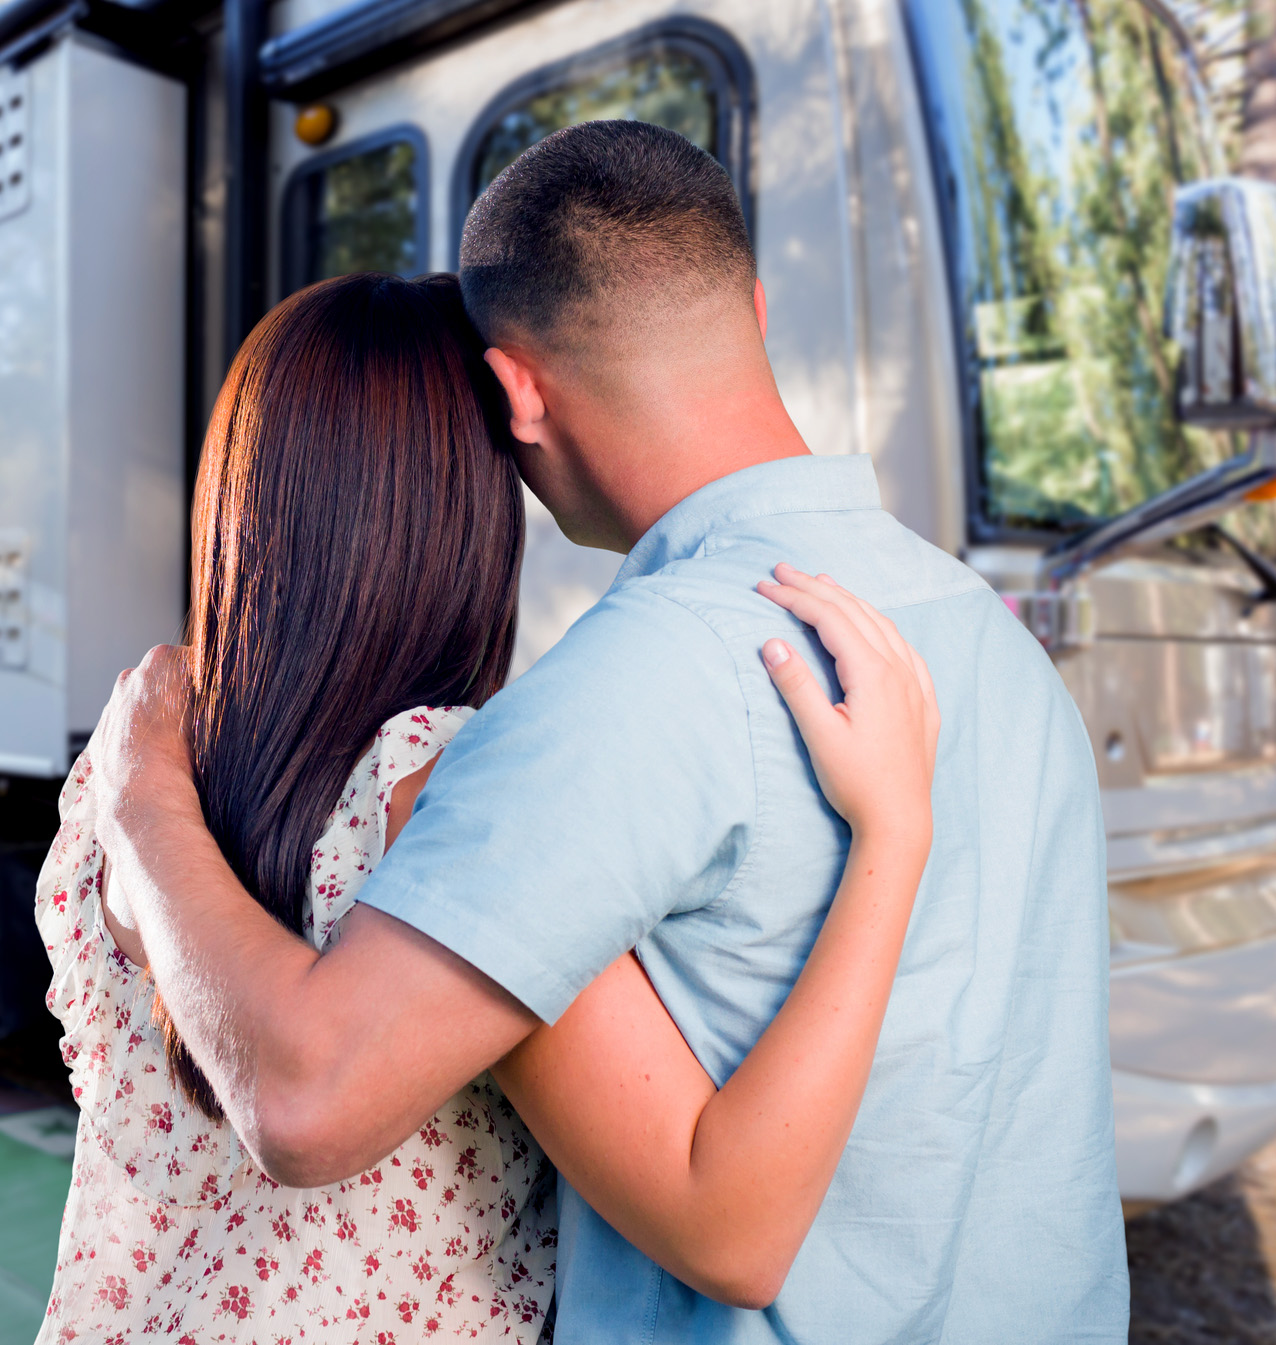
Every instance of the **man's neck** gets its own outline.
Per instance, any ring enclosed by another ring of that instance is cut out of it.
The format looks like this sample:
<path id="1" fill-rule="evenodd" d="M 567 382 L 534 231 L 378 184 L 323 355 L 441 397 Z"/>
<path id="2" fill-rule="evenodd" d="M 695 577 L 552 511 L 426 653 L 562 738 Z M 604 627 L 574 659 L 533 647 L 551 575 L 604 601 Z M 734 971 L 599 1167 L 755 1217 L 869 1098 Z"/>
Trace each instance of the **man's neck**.
<path id="1" fill-rule="evenodd" d="M 577 488 L 568 535 L 588 544 L 626 553 L 649 528 L 685 498 L 714 481 L 758 464 L 811 453 L 784 407 L 763 346 L 760 318 L 750 311 L 745 319 L 733 311 L 729 316 L 709 314 L 695 325 L 701 338 L 657 342 L 637 356 L 625 351 L 610 360 L 543 360 L 533 352 L 515 351 L 532 368 L 557 458 Z"/>
<path id="2" fill-rule="evenodd" d="M 621 523 L 627 547 L 631 547 L 651 526 L 688 496 L 712 482 L 762 463 L 811 453 L 776 395 L 749 403 L 737 401 L 725 407 L 720 399 L 703 406 L 682 406 L 678 415 L 661 418 L 662 424 L 650 428 L 657 432 L 633 441 L 628 472 L 607 493 Z"/>

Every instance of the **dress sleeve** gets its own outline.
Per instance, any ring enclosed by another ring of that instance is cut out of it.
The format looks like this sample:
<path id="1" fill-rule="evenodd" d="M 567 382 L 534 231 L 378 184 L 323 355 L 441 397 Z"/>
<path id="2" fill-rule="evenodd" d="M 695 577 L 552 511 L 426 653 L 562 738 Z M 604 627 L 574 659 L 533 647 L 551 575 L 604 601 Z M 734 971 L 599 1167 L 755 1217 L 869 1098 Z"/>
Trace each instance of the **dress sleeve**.
<path id="1" fill-rule="evenodd" d="M 469 707 L 439 707 L 419 706 L 396 715 L 382 725 L 368 751 L 357 762 L 312 852 L 309 887 L 303 905 L 303 927 L 314 946 L 322 951 L 338 942 L 343 917 L 352 909 L 362 885 L 384 855 L 391 796 L 399 780 L 423 768 L 440 753 L 474 711 Z"/>
<path id="2" fill-rule="evenodd" d="M 211 1121 L 185 1100 L 169 1079 L 161 1034 L 151 1021 L 154 991 L 148 975 L 134 966 L 115 945 L 104 919 L 102 897 L 105 857 L 95 833 L 95 801 L 91 759 L 87 750 L 76 762 L 60 796 L 60 828 L 37 881 L 36 920 L 54 972 L 46 1002 L 63 1027 L 62 1050 L 76 1101 L 104 1151 L 127 1172 L 134 1185 L 153 1199 L 189 1206 L 218 1200 L 248 1175 L 249 1161 L 230 1125 Z"/>
<path id="3" fill-rule="evenodd" d="M 457 735 L 421 795 L 413 817 L 358 898 L 415 926 L 494 979 L 546 1022 L 557 1018 L 585 985 L 668 914 L 702 908 L 722 894 L 747 853 L 755 821 L 756 789 L 747 710 L 733 657 L 707 623 L 681 604 L 641 585 L 628 585 L 605 598 L 535 665 L 488 703 Z"/>

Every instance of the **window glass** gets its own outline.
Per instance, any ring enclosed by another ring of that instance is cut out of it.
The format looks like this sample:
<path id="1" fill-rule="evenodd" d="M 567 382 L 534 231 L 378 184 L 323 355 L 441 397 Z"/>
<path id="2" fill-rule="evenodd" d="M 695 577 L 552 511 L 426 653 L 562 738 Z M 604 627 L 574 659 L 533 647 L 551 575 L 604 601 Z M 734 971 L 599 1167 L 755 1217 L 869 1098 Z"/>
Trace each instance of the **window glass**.
<path id="1" fill-rule="evenodd" d="M 419 273 L 425 263 L 420 251 L 420 219 L 424 204 L 420 197 L 421 169 L 418 145 L 403 138 L 306 169 L 297 184 L 301 212 L 299 245 L 302 255 L 292 277 L 294 287 L 353 272 L 379 271 L 409 275 Z"/>
<path id="2" fill-rule="evenodd" d="M 475 157 L 471 200 L 522 152 L 557 129 L 595 119 L 628 119 L 654 123 L 676 131 L 719 159 L 717 92 L 713 76 L 707 65 L 688 50 L 660 44 L 581 71 L 505 110 L 483 137 Z"/>
<path id="3" fill-rule="evenodd" d="M 1211 174 L 1217 166 L 1196 78 L 1171 35 L 1138 0 L 910 0 L 911 24 L 932 115 L 978 421 L 980 513 L 993 525 L 1063 529 L 1120 513 L 1231 456 L 1242 447 L 1231 436 L 1183 428 L 1171 414 L 1176 353 L 1163 334 L 1163 311 L 1174 185 Z"/>

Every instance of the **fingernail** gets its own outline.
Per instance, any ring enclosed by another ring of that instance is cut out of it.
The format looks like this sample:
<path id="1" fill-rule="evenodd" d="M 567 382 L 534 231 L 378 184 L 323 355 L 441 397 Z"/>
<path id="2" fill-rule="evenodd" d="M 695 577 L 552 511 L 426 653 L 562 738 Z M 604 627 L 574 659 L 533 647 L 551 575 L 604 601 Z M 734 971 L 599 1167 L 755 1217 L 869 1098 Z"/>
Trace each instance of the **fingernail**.
<path id="1" fill-rule="evenodd" d="M 780 562 L 775 567 L 773 572 L 778 576 L 781 570 L 793 570 L 794 568 L 789 562 Z"/>
<path id="2" fill-rule="evenodd" d="M 774 638 L 765 642 L 762 648 L 762 657 L 767 666 L 772 669 L 777 668 L 789 659 L 791 652 L 789 648 L 782 640 Z"/>

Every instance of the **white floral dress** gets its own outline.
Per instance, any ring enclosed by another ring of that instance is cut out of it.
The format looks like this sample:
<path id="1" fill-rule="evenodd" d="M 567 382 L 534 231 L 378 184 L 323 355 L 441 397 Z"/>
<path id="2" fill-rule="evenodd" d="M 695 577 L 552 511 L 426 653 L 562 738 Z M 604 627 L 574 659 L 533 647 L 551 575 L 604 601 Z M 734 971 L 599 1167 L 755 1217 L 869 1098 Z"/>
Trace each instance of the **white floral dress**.
<path id="1" fill-rule="evenodd" d="M 307 1191 L 278 1186 L 255 1165 L 228 1124 L 208 1121 L 169 1081 L 160 1035 L 151 1023 L 152 985 L 115 947 L 101 910 L 103 855 L 94 835 L 93 769 L 86 751 L 61 792 L 62 826 L 39 879 L 36 915 L 54 970 L 47 1003 L 65 1026 L 62 1046 L 81 1116 L 51 1298 L 37 1345 L 119 1345 L 155 1334 L 185 1345 L 234 1342 L 394 1345 L 451 1337 L 536 1342 L 552 1295 L 555 1243 L 551 1170 L 541 1151 L 488 1074 L 471 1083 L 401 1147 L 374 1168 L 345 1182 Z M 422 767 L 448 742 L 471 711 L 427 708 L 402 713 L 386 723 L 355 769 L 314 851 L 305 928 L 319 949 L 330 943 L 368 873 L 383 854 L 390 795 L 396 780 Z"/>

